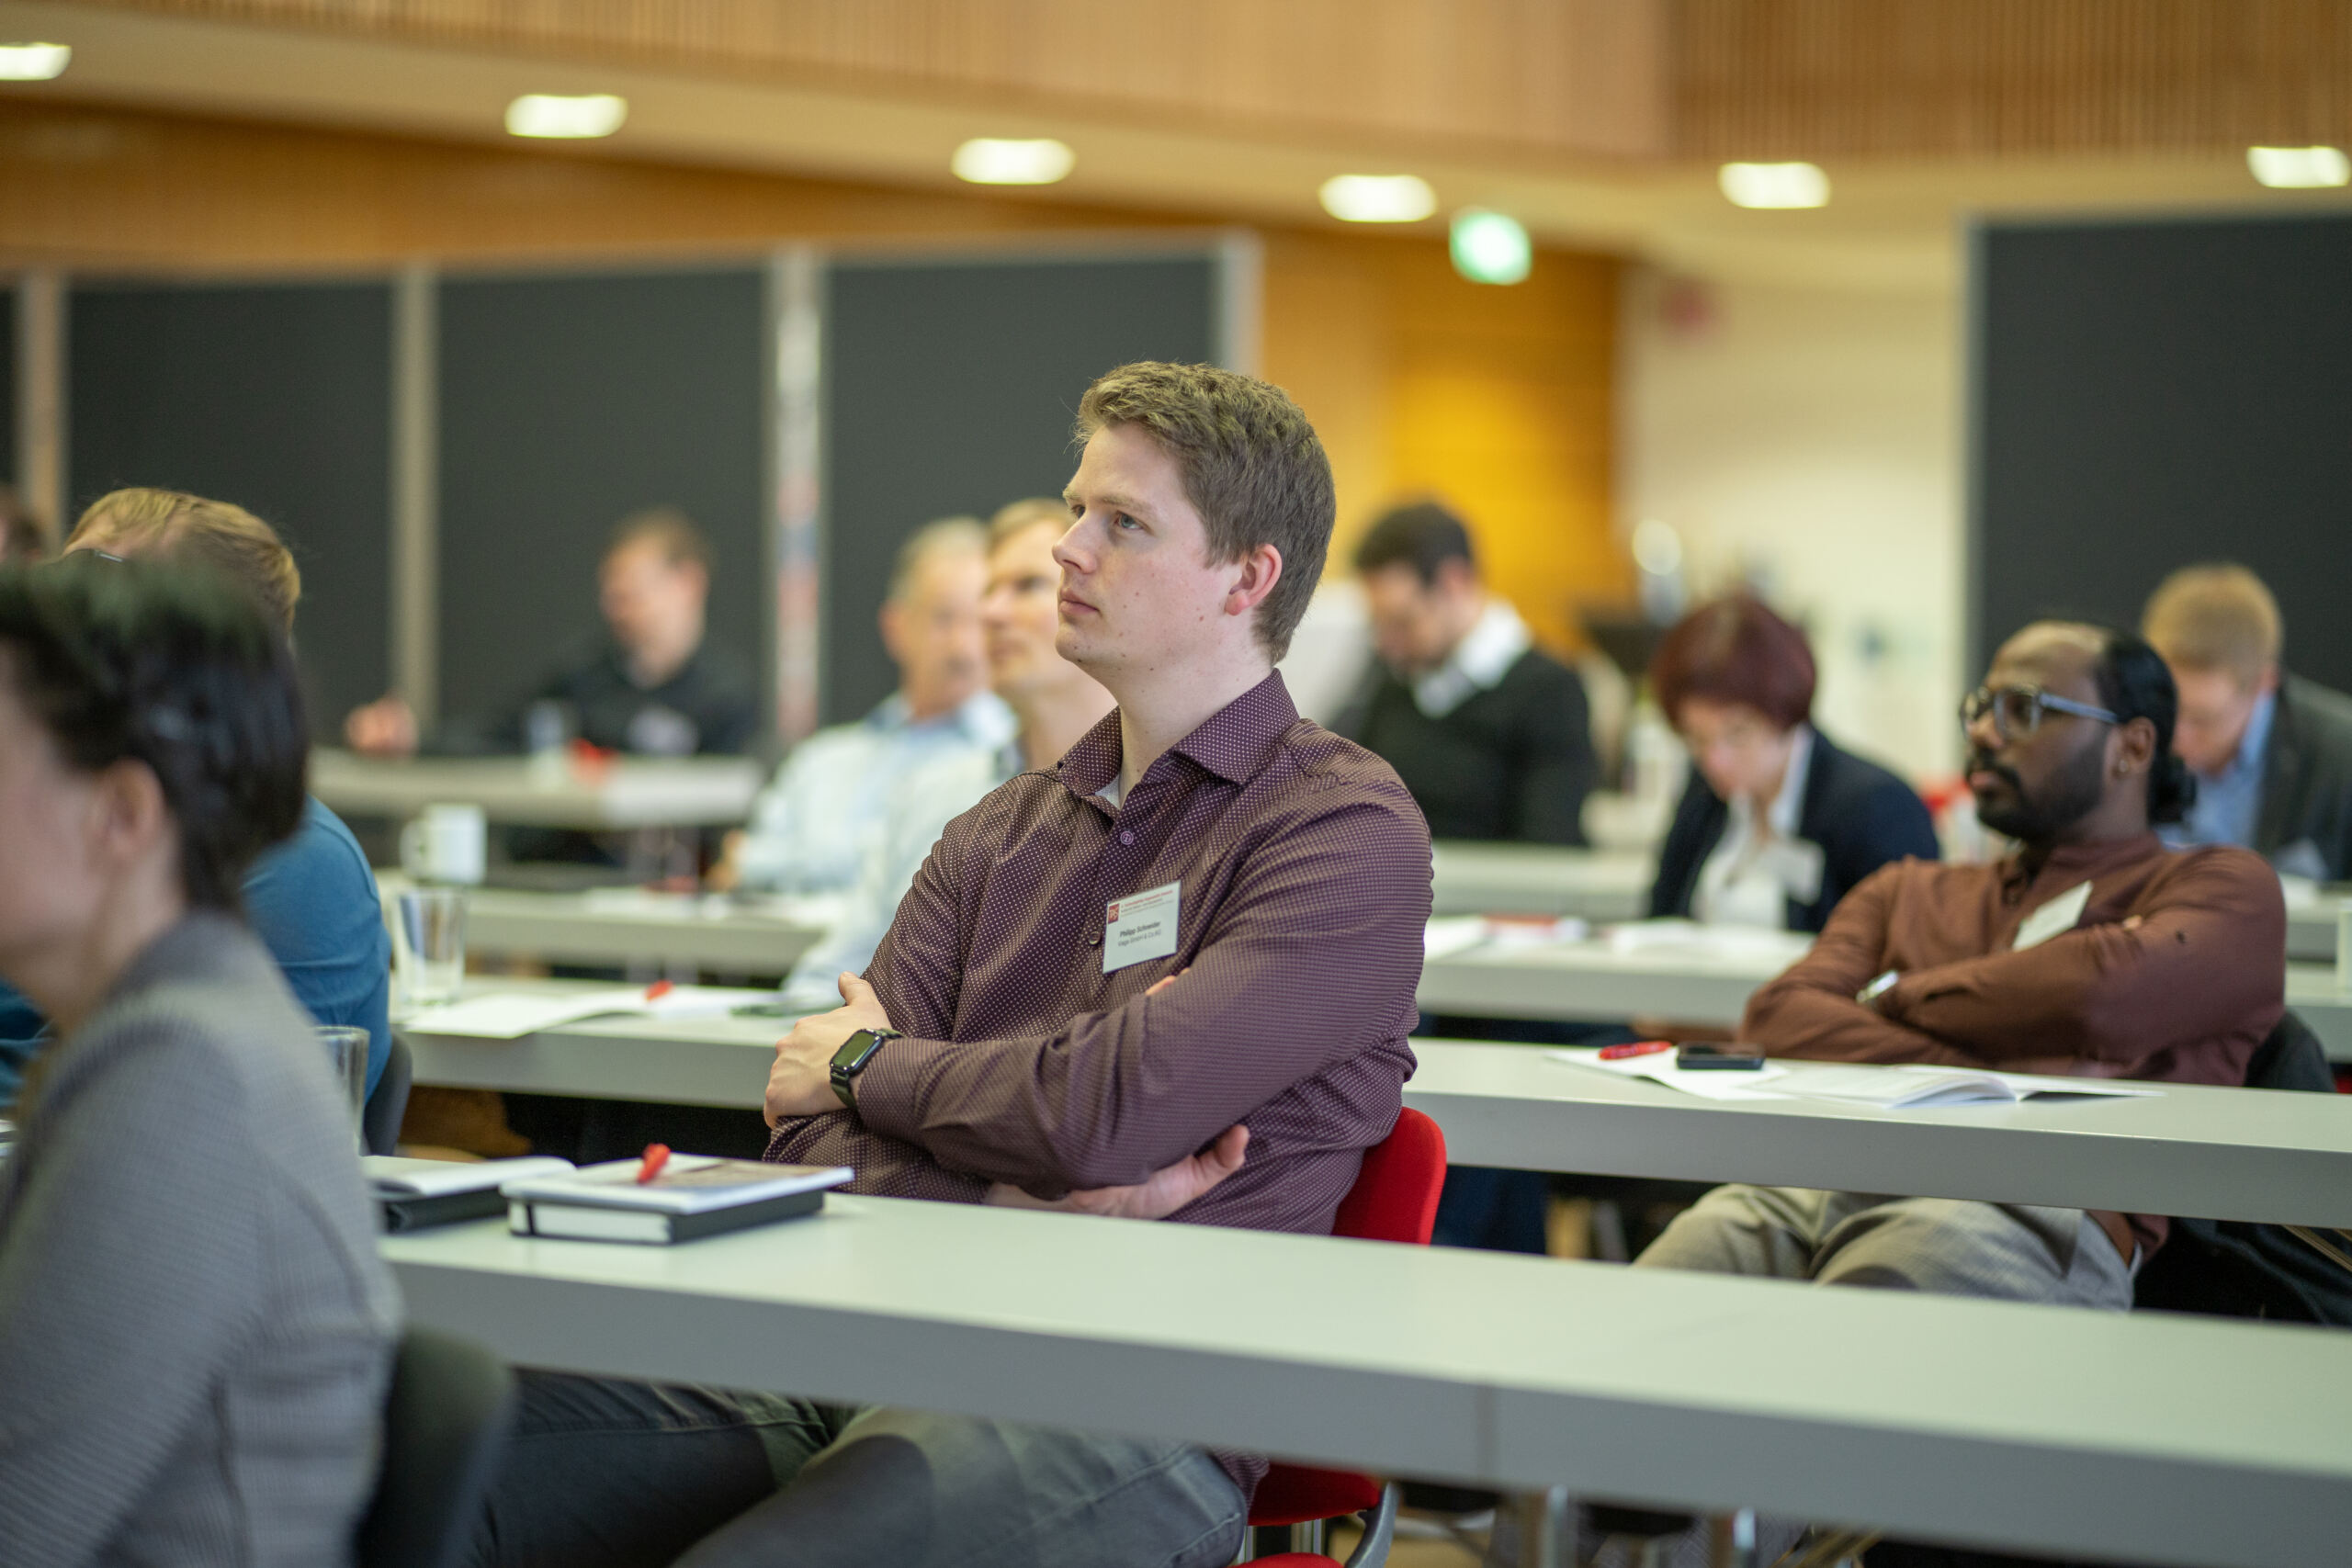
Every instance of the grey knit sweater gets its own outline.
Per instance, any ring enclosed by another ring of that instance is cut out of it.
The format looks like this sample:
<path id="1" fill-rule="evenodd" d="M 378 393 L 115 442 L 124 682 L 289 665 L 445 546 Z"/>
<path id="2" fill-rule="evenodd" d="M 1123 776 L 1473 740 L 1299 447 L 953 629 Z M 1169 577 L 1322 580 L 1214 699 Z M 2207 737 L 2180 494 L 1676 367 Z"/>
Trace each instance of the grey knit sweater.
<path id="1" fill-rule="evenodd" d="M 19 1144 L 0 1172 L 0 1564 L 221 1564 L 245 1568 L 329 1568 L 350 1562 L 353 1530 L 374 1483 L 380 1403 L 400 1314 L 395 1290 L 376 1251 L 374 1217 L 325 1057 L 263 947 L 234 919 L 206 912 L 181 920 L 136 959 L 96 1015 L 37 1062 L 18 1109 Z"/>

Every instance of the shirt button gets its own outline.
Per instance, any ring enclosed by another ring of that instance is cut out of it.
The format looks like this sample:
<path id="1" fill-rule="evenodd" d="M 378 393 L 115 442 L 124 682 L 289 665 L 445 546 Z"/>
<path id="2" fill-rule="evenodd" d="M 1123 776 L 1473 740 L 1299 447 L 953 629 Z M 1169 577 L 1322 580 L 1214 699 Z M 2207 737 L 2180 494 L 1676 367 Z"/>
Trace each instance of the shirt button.
<path id="1" fill-rule="evenodd" d="M 1099 945 L 1102 941 L 1102 932 L 1098 930 L 1089 936 L 1089 946 Z"/>
<path id="2" fill-rule="evenodd" d="M 1121 843 L 1127 846 L 1132 846 L 1136 840 L 1133 831 L 1122 829 L 1119 836 Z"/>

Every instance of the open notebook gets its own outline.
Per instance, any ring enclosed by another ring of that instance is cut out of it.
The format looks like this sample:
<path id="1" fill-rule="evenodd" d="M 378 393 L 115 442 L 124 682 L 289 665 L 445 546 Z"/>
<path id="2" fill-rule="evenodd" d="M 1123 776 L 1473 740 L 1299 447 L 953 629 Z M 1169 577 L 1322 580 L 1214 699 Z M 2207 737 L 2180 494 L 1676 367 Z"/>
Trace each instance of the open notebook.
<path id="1" fill-rule="evenodd" d="M 660 1019 L 725 1015 L 740 1005 L 775 999 L 775 994 L 724 987 L 661 985 L 585 992 L 520 992 L 483 995 L 418 1011 L 399 1021 L 403 1032 L 435 1035 L 510 1040 L 594 1017 L 631 1014 Z"/>
<path id="2" fill-rule="evenodd" d="M 2018 1074 L 1923 1065 L 1861 1066 L 1803 1064 L 1773 1086 L 1777 1093 L 1896 1109 L 2017 1102 L 2044 1097 L 2131 1098 L 2160 1096 L 2157 1087 L 2103 1079 Z"/>

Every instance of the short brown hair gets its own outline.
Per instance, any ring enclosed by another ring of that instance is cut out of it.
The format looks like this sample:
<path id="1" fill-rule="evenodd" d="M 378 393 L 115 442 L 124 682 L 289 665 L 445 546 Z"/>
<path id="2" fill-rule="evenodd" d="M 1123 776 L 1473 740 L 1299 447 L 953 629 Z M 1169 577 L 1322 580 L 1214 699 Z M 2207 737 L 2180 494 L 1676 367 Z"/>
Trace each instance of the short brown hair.
<path id="1" fill-rule="evenodd" d="M 1075 435 L 1081 444 L 1105 426 L 1133 425 L 1147 431 L 1178 465 L 1187 497 L 1204 518 L 1212 560 L 1238 561 L 1259 547 L 1272 545 L 1281 555 L 1283 573 L 1258 612 L 1255 633 L 1274 660 L 1281 660 L 1320 579 L 1335 520 L 1335 496 L 1329 462 L 1310 423 L 1288 395 L 1267 382 L 1210 366 L 1136 361 L 1108 372 L 1088 388 L 1080 405 Z"/>
<path id="2" fill-rule="evenodd" d="M 2148 602 L 2143 619 L 2143 634 L 2168 664 L 2193 671 L 2224 671 L 2252 687 L 2281 656 L 2284 626 L 2275 599 L 2263 582 L 2249 569 L 2232 563 L 2215 563 L 2184 568 L 2167 577 Z"/>
<path id="3" fill-rule="evenodd" d="M 1067 530 L 1071 522 L 1070 509 L 1066 502 L 1051 497 L 1032 497 L 1012 502 L 997 510 L 988 521 L 988 544 L 991 551 L 1002 546 L 1007 540 L 1034 527 L 1051 525 L 1060 531 Z"/>
<path id="4" fill-rule="evenodd" d="M 117 490 L 91 503 L 81 514 L 66 544 L 92 547 L 119 546 L 118 553 L 199 562 L 241 586 L 289 638 L 301 591 L 300 573 L 292 555 L 268 524 L 239 505 L 174 491 L 139 487 Z"/>
<path id="5" fill-rule="evenodd" d="M 1815 663 L 1804 633 L 1753 597 L 1742 592 L 1707 603 L 1690 612 L 1665 636 L 1650 665 L 1650 680 L 1659 708 L 1679 729 L 1680 706 L 1693 696 L 1750 707 L 1784 730 L 1809 717 L 1816 683 Z"/>
<path id="6" fill-rule="evenodd" d="M 705 535 L 681 509 L 665 506 L 641 510 L 625 516 L 613 528 L 605 551 L 605 559 L 640 541 L 658 545 L 667 564 L 674 567 L 690 563 L 710 572 L 713 557 Z"/>
<path id="7" fill-rule="evenodd" d="M 46 519 L 30 508 L 14 488 L 0 484 L 0 560 L 21 564 L 45 559 L 53 546 L 53 539 Z"/>

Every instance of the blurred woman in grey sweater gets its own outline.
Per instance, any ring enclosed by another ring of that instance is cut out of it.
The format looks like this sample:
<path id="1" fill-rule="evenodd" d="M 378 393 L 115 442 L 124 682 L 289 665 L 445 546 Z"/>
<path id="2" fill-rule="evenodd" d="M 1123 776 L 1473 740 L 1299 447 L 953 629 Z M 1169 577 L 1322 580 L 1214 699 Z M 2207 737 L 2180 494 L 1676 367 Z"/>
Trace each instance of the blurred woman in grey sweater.
<path id="1" fill-rule="evenodd" d="M 237 888 L 254 857 L 294 830 L 302 810 L 307 736 L 286 642 L 238 592 L 214 578 L 86 554 L 53 567 L 0 570 L 0 972 L 54 1020 L 60 1037 L 27 1079 L 15 1151 L 0 1168 L 0 1561 L 45 1563 L 345 1564 L 375 1475 L 379 1404 L 397 1327 L 397 1297 L 379 1258 L 350 1124 L 308 1021 L 236 910 Z"/>

